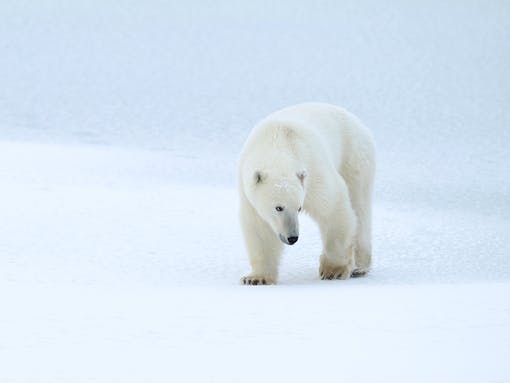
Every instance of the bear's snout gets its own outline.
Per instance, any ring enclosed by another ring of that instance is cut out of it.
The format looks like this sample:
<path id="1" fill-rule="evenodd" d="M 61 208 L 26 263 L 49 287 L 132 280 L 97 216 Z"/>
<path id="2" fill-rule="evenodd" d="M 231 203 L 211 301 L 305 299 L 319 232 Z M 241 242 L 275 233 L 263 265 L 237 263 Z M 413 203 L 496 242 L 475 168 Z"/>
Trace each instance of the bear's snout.
<path id="1" fill-rule="evenodd" d="M 292 236 L 287 238 L 287 241 L 289 245 L 292 245 L 298 241 L 298 236 Z"/>

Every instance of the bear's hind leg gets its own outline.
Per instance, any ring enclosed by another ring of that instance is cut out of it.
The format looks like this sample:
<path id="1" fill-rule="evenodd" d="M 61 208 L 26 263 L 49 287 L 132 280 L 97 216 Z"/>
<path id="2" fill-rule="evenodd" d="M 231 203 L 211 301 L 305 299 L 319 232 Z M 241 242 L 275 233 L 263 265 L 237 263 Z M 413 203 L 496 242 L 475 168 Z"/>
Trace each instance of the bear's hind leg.
<path id="1" fill-rule="evenodd" d="M 371 215 L 372 193 L 372 187 L 371 183 L 363 185 L 350 186 L 350 197 L 352 205 L 357 217 L 357 228 L 355 238 L 355 268 L 353 272 L 353 277 L 362 276 L 369 272 L 371 265 L 372 252 L 371 235 Z"/>
<path id="2" fill-rule="evenodd" d="M 374 152 L 373 145 L 368 142 L 364 150 L 358 148 L 357 153 L 365 153 L 367 157 L 358 157 L 348 162 L 344 167 L 343 171 L 345 180 L 349 190 L 349 196 L 352 207 L 357 217 L 357 228 L 355 238 L 355 268 L 352 275 L 354 277 L 362 276 L 369 272 L 371 266 L 372 250 L 372 196 L 374 175 L 375 171 Z"/>
<path id="3" fill-rule="evenodd" d="M 355 260 L 356 265 L 352 276 L 362 276 L 369 272 L 371 265 L 372 250 L 371 239 L 371 195 L 365 190 L 363 193 L 352 198 L 354 209 L 358 218 L 358 223 L 357 232 L 355 238 L 356 243 Z"/>

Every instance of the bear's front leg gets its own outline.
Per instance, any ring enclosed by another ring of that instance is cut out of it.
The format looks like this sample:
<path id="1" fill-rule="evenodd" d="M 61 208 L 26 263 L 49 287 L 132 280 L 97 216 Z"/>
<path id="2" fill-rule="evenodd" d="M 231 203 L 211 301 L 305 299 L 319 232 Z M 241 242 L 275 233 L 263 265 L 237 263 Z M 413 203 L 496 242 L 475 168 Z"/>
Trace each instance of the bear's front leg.
<path id="1" fill-rule="evenodd" d="M 263 239 L 257 235 L 250 235 L 245 240 L 248 250 L 250 263 L 252 270 L 250 274 L 240 279 L 243 285 L 269 285 L 277 283 L 278 271 L 279 262 L 282 250 L 282 246 L 280 242 L 277 238 L 271 240 Z"/>
<path id="2" fill-rule="evenodd" d="M 269 285 L 277 283 L 279 262 L 283 249 L 283 245 L 271 228 L 248 203 L 245 204 L 241 203 L 241 224 L 247 251 L 252 270 L 250 274 L 241 279 L 241 284 L 248 285 Z"/>
<path id="3" fill-rule="evenodd" d="M 250 274 L 241 279 L 241 283 L 245 285 L 269 285 L 277 283 L 279 263 L 283 246 L 280 240 L 276 238 L 273 232 L 269 233 L 275 238 L 265 238 L 261 236 L 260 231 L 256 233 L 253 232 L 247 235 L 245 233 L 245 240 L 248 251 L 249 259 L 252 270 Z"/>
<path id="4" fill-rule="evenodd" d="M 341 279 L 345 280 L 350 278 L 355 268 L 355 262 L 354 239 L 357 223 L 356 217 L 347 197 L 338 201 L 336 205 L 336 209 L 332 210 L 333 214 L 320 221 L 320 227 L 323 246 L 323 253 L 320 259 L 320 266 L 319 271 L 321 279 Z"/>

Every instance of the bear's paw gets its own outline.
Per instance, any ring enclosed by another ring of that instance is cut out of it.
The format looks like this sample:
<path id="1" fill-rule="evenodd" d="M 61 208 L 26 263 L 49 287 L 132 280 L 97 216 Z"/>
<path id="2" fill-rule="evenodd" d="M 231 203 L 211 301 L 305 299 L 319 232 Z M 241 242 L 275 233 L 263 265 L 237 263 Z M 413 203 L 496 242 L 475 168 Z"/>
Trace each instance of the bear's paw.
<path id="1" fill-rule="evenodd" d="M 353 271 L 353 267 L 351 263 L 344 265 L 337 265 L 330 262 L 325 258 L 327 257 L 322 256 L 321 259 L 319 272 L 321 280 L 328 280 L 337 279 L 346 280 L 350 278 Z"/>
<path id="2" fill-rule="evenodd" d="M 354 278 L 362 277 L 366 275 L 369 271 L 369 269 L 367 268 L 356 268 L 352 271 L 352 275 L 350 275 Z"/>

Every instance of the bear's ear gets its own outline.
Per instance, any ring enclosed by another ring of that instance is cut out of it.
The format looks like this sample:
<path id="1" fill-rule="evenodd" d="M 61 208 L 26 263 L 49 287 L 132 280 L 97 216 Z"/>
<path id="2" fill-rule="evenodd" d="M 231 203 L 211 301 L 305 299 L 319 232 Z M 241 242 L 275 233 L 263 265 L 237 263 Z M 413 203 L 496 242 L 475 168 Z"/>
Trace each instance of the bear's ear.
<path id="1" fill-rule="evenodd" d="M 266 175 L 262 172 L 258 170 L 256 170 L 254 174 L 254 181 L 256 185 L 262 183 L 266 177 Z"/>
<path id="2" fill-rule="evenodd" d="M 304 181 L 307 175 L 307 173 L 305 169 L 304 169 L 300 171 L 296 173 L 296 174 L 302 185 L 304 185 Z"/>

